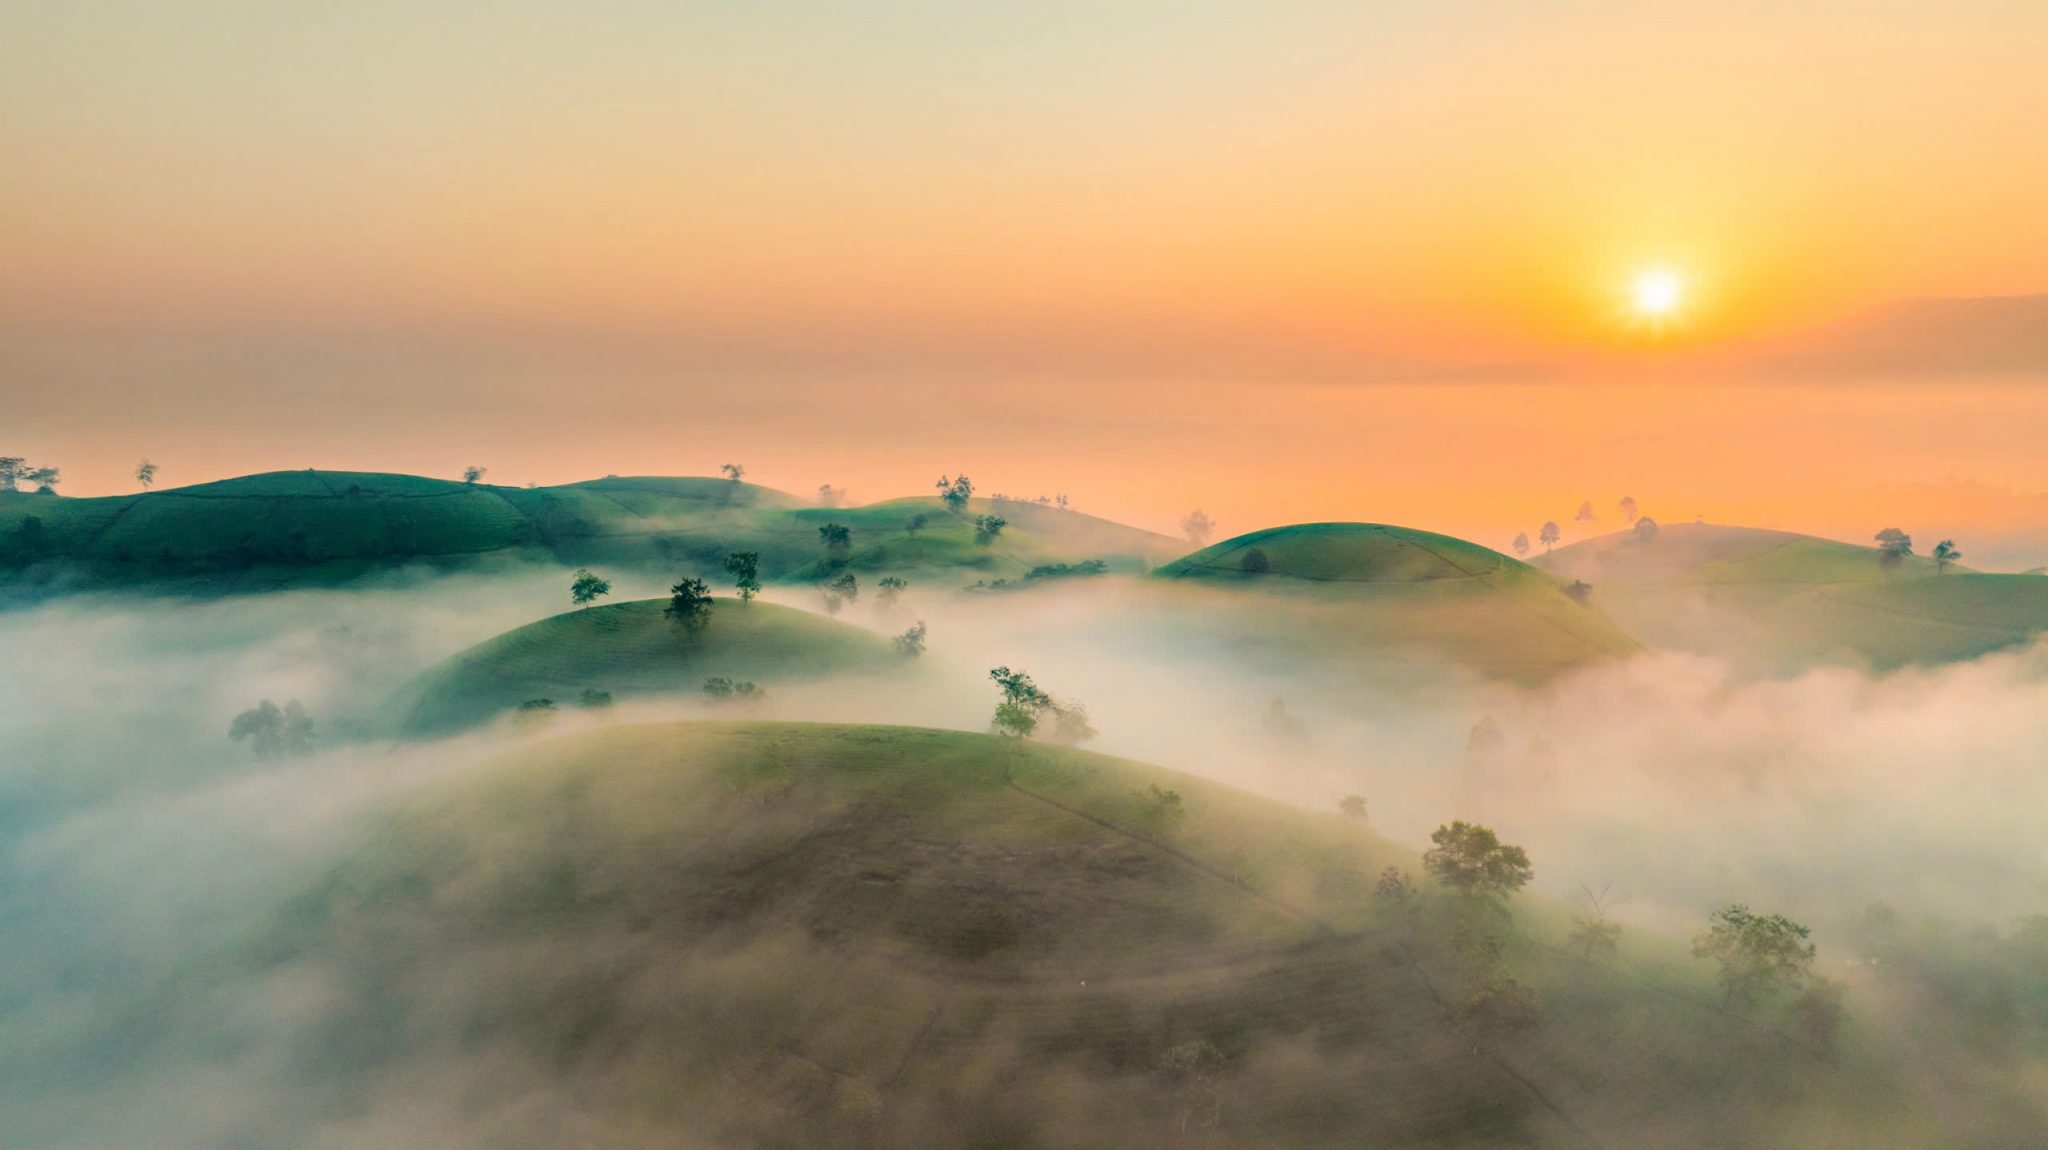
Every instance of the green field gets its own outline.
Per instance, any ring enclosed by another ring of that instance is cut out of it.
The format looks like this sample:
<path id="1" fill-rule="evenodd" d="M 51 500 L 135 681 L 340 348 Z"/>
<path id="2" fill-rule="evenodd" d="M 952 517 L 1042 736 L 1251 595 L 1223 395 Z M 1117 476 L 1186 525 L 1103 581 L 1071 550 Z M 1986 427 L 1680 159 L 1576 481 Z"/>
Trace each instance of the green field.
<path id="1" fill-rule="evenodd" d="M 1596 609 L 1572 601 L 1557 579 L 1501 554 L 1453 537 L 1378 524 L 1326 523 L 1281 527 L 1237 537 L 1161 567 L 1153 574 L 1160 583 L 1227 593 L 1188 598 L 1179 605 L 1192 624 L 1225 636 L 1238 648 L 1268 652 L 1273 658 L 1323 659 L 1398 676 L 1418 664 L 1444 664 L 1522 680 L 1536 680 L 1639 648 Z"/>
<path id="2" fill-rule="evenodd" d="M 1653 541 L 1641 541 L 1624 531 L 1563 548 L 1540 561 L 1545 570 L 1594 584 L 1593 600 L 1647 644 L 1716 653 L 1784 672 L 1822 663 L 1848 663 L 1881 669 L 1963 660 L 2027 642 L 2048 628 L 2048 579 L 2030 575 L 1984 574 L 1954 565 L 1943 575 L 1926 556 L 1911 556 L 1892 566 L 1879 564 L 1875 549 L 1784 532 L 1701 524 L 1665 526 Z"/>
<path id="3" fill-rule="evenodd" d="M 160 492 L 88 499 L 0 492 L 0 600 L 36 598 L 77 590 L 132 588 L 206 594 L 339 584 L 395 569 L 494 570 L 509 564 L 604 565 L 723 579 L 722 558 L 730 551 L 758 551 L 765 579 L 804 582 L 843 565 L 861 573 L 898 574 L 952 586 L 1020 574 L 1041 563 L 1103 559 L 1121 571 L 1141 569 L 1180 550 L 1164 537 L 1082 514 L 1028 504 L 975 500 L 965 513 L 951 513 L 935 498 L 893 501 L 860 508 L 825 509 L 764 487 L 705 478 L 615 477 L 546 488 L 517 488 L 397 475 L 309 471 L 264 474 Z M 832 521 L 854 531 L 848 557 L 828 560 L 817 529 Z M 1011 526 L 988 546 L 974 544 L 972 517 L 990 512 L 1007 518 Z"/>
<path id="4" fill-rule="evenodd" d="M 688 723 L 615 728 L 538 745 L 409 800 L 288 909 L 109 1028 L 122 1057 L 146 1064 L 156 1053 L 321 1069 L 270 1129 L 234 1130 L 239 1145 L 370 1144 L 380 1132 L 349 1126 L 375 1100 L 468 1146 L 1037 1146 L 1716 1147 L 1923 1146 L 1939 1139 L 1858 1055 L 1824 1058 L 1782 1032 L 1778 1015 L 1734 1016 L 1717 1006 L 1705 971 L 1660 940 L 1631 938 L 1615 961 L 1589 964 L 1560 950 L 1556 913 L 1525 897 L 1502 961 L 1543 1002 L 1542 1020 L 1503 1029 L 1466 1013 L 1459 961 L 1430 926 L 1371 896 L 1372 876 L 1415 859 L 1337 814 L 1312 814 L 1152 766 L 955 731 L 812 724 Z M 259 1030 L 216 1006 L 243 986 L 269 987 L 302 1030 Z M 57 1056 L 10 1071 L 8 1088 L 38 1090 L 67 1065 Z M 1154 784 L 1184 796 L 1185 822 L 1166 826 L 1146 813 Z M 1172 1074 L 1174 1050 L 1212 1052 L 1204 1080 Z M 468 1098 L 520 1100 L 483 1110 Z"/>
<path id="5" fill-rule="evenodd" d="M 595 606 L 548 618 L 502 634 L 450 658 L 404 688 L 393 708 L 406 730 L 416 733 L 443 731 L 479 723 L 531 699 L 548 698 L 566 709 L 586 690 L 606 691 L 622 700 L 636 695 L 694 693 L 713 675 L 768 685 L 853 673 L 888 674 L 904 672 L 906 661 L 884 636 L 802 610 L 761 602 L 743 605 L 734 599 L 716 599 L 709 626 L 692 636 L 663 615 L 669 601 L 660 599 Z"/>

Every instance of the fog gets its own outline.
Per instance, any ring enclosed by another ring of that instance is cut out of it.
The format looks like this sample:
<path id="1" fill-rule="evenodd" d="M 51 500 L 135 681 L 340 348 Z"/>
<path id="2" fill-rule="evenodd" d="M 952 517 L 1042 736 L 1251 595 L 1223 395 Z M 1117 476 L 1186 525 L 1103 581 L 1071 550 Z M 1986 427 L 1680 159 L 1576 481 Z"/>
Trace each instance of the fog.
<path id="1" fill-rule="evenodd" d="M 1850 970 L 1866 958 L 1852 934 L 1870 906 L 2000 929 L 2048 910 L 2048 840 L 2037 827 L 2048 789 L 2035 749 L 2048 744 L 2048 647 L 2009 652 L 1962 665 L 1876 676 L 1834 668 L 1783 679 L 1751 679 L 1709 659 L 1656 653 L 1590 668 L 1537 688 L 1399 666 L 1384 676 L 1283 663 L 1187 628 L 1140 584 L 1103 579 L 1008 594 L 964 595 L 915 588 L 892 610 L 861 601 L 839 617 L 890 635 L 920 618 L 930 626 L 930 651 L 910 679 L 770 684 L 769 702 L 746 716 L 986 729 L 998 663 L 1028 670 L 1053 695 L 1085 704 L 1099 734 L 1089 748 L 1188 771 L 1333 816 L 1340 796 L 1365 795 L 1372 829 L 1415 851 L 1448 819 L 1480 819 L 1530 851 L 1538 896 L 1567 903 L 1585 887 L 1606 888 L 1633 928 L 1686 939 L 1712 907 L 1738 900 L 1813 924 L 1824 970 Z M 123 1042 L 114 1018 L 134 1001 L 204 970 L 372 840 L 412 795 L 493 770 L 516 747 L 592 725 L 724 715 L 700 698 L 629 699 L 602 715 L 564 714 L 545 724 L 506 722 L 456 738 L 419 744 L 371 739 L 380 709 L 407 679 L 463 647 L 566 606 L 564 572 L 206 601 L 79 599 L 0 615 L 11 686 L 0 694 L 0 1064 L 21 1070 L 57 1048 L 85 1073 L 20 1078 L 0 1099 L 33 1145 L 256 1145 L 289 1135 L 310 1145 L 596 1145 L 564 1094 L 625 1091 L 619 1081 L 560 1081 L 490 1045 L 466 1046 L 413 1019 L 415 1076 L 367 1084 L 345 1118 L 322 1109 L 336 1069 L 294 1061 L 287 1048 L 342 1025 L 347 956 L 316 956 L 206 998 L 209 1021 L 243 1043 L 232 1060 L 147 1058 L 145 1072 L 100 1078 L 98 1045 Z M 226 736 L 231 717 L 261 699 L 300 699 L 316 721 L 317 753 L 260 762 Z M 708 981 L 741 998 L 766 992 L 738 971 L 772 953 L 777 969 L 837 978 L 795 938 L 763 935 L 698 954 Z M 512 983 L 621 960 L 622 937 L 539 938 L 490 960 Z M 448 995 L 465 1002 L 484 992 L 451 969 Z M 652 1075 L 660 1065 L 635 1052 L 610 1065 Z M 776 590 L 768 597 L 816 610 L 814 595 Z M 618 600 L 660 588 L 621 578 Z"/>

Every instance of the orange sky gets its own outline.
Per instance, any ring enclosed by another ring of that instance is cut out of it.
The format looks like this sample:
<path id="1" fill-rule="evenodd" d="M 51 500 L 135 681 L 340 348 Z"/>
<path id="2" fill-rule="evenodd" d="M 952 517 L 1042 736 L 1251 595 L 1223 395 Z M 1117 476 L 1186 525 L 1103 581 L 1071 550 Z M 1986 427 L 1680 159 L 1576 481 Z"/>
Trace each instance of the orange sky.
<path id="1" fill-rule="evenodd" d="M 1384 505 L 1434 525 L 1519 520 L 1564 497 L 1630 486 L 1729 517 L 1826 519 L 1884 484 L 1968 477 L 2029 491 L 2047 486 L 2018 445 L 2048 428 L 2023 380 L 1774 389 L 1681 378 L 1677 352 L 1788 333 L 1895 299 L 2048 291 L 2047 7 L 2021 2 L 1742 5 L 1723 3 L 1044 3 L 500 4 L 435 14 L 379 2 L 314 15 L 296 6 L 79 4 L 0 14 L 0 449 L 66 464 L 76 493 L 119 489 L 132 454 L 157 455 L 171 478 L 310 464 L 447 472 L 472 458 L 545 481 L 611 471 L 703 471 L 743 449 L 797 489 L 827 478 L 895 491 L 910 474 L 977 464 L 1026 484 L 1094 486 L 1098 506 L 1158 524 L 1190 498 L 1242 520 L 1300 518 Z M 1679 270 L 1688 296 L 1669 326 L 1645 327 L 1625 307 L 1630 279 L 1650 265 Z M 1309 488 L 1269 477 L 1276 458 L 1314 471 Z"/>

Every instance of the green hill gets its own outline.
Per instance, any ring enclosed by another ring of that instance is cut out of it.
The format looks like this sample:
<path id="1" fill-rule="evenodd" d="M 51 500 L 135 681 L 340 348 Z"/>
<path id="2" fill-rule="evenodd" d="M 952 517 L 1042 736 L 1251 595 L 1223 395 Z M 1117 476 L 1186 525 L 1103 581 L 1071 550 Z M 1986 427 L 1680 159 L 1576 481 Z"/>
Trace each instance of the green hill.
<path id="1" fill-rule="evenodd" d="M 413 732 L 441 731 L 483 722 L 530 699 L 547 698 L 567 707 L 585 690 L 605 691 L 620 699 L 638 695 L 698 692 L 707 677 L 720 676 L 768 685 L 862 671 L 901 671 L 904 661 L 887 638 L 861 628 L 793 608 L 758 602 L 743 606 L 733 599 L 715 599 L 709 626 L 692 636 L 663 615 L 669 601 L 657 599 L 590 607 L 545 619 L 504 633 L 456 655 L 428 671 L 402 692 L 394 710 L 404 715 L 403 726 Z"/>
<path id="2" fill-rule="evenodd" d="M 2037 576 L 1984 574 L 1953 565 L 1942 575 L 1925 555 L 1883 565 L 1874 548 L 1783 532 L 1705 524 L 1664 526 L 1652 540 L 1637 539 L 1631 532 L 1610 534 L 1566 547 L 1540 561 L 1548 572 L 1593 583 L 1595 599 L 1629 631 L 1651 645 L 1709 652 L 1782 672 L 1822 663 L 1853 663 L 1884 669 L 1965 659 L 2026 642 L 2048 628 L 2048 581 Z"/>
<path id="3" fill-rule="evenodd" d="M 1319 523 L 1274 528 L 1234 538 L 1158 568 L 1154 578 L 1184 588 L 1222 588 L 1230 597 L 1190 600 L 1184 605 L 1191 625 L 1229 636 L 1236 646 L 1270 651 L 1275 658 L 1319 658 L 1396 675 L 1418 663 L 1447 664 L 1515 678 L 1536 679 L 1637 648 L 1594 607 L 1572 600 L 1558 580 L 1513 559 L 1462 540 L 1413 529 L 1364 523 Z"/>
<path id="4" fill-rule="evenodd" d="M 843 562 L 859 572 L 911 574 L 954 586 L 1023 572 L 1040 563 L 1101 559 L 1131 571 L 1174 551 L 1166 538 L 1080 514 L 1024 504 L 995 507 L 1012 525 L 988 547 L 974 544 L 972 516 L 992 510 L 985 500 L 963 515 L 951 513 L 934 498 L 839 509 L 813 508 L 787 494 L 748 484 L 705 478 L 615 477 L 545 488 L 516 488 L 405 476 L 308 470 L 257 475 L 184 488 L 116 497 L 77 499 L 48 495 L 0 494 L 0 599 L 41 597 L 76 590 L 136 588 L 205 594 L 336 584 L 395 569 L 476 570 L 511 564 L 607 565 L 723 579 L 722 559 L 729 551 L 757 551 L 768 580 L 806 581 Z M 854 530 L 848 556 L 828 559 L 817 529 L 834 521 Z"/>
<path id="5" fill-rule="evenodd" d="M 1414 859 L 1354 824 L 1129 761 L 957 732 L 811 724 L 689 724 L 624 727 L 542 743 L 416 797 L 285 912 L 110 1023 L 100 1035 L 118 1065 L 51 1054 L 0 1076 L 0 1091 L 51 1095 L 69 1068 L 103 1082 L 166 1057 L 191 1081 L 253 1059 L 280 1098 L 264 1126 L 217 1132 L 235 1145 L 392 1144 L 431 1130 L 437 1146 L 863 1146 L 1798 1147 L 1931 1144 L 1945 1136 L 1865 1059 L 1824 1059 L 1777 1030 L 1774 1015 L 1738 1019 L 1717 1007 L 1703 970 L 1669 964 L 1675 947 L 1630 941 L 1615 964 L 1587 964 L 1563 952 L 1553 914 L 1526 898 L 1502 961 L 1544 1011 L 1511 1026 L 1469 1002 L 1465 968 L 1426 895 L 1413 912 L 1371 893 L 1373 876 Z M 1181 795 L 1183 821 L 1158 818 L 1152 786 Z"/>

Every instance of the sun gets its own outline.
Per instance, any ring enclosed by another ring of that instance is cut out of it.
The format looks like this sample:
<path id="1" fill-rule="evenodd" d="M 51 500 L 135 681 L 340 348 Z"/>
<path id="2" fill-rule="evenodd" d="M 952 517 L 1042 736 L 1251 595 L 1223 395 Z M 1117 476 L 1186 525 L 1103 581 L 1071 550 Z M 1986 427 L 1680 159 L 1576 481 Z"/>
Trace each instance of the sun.
<path id="1" fill-rule="evenodd" d="M 1636 279 L 1633 288 L 1633 300 L 1635 308 L 1642 315 L 1654 318 L 1666 317 L 1676 310 L 1683 297 L 1684 283 L 1677 273 L 1663 268 L 1643 271 Z"/>

